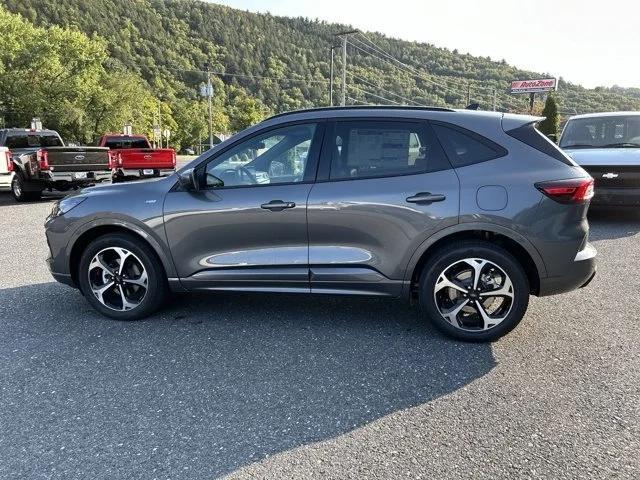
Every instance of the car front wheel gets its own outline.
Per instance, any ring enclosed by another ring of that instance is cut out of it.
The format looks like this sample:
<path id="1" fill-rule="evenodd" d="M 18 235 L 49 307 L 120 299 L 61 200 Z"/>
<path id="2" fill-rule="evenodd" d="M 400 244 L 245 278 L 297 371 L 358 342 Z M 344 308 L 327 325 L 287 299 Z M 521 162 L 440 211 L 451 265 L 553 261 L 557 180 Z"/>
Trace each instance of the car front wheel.
<path id="1" fill-rule="evenodd" d="M 166 278 L 161 263 L 148 245 L 135 237 L 124 234 L 109 234 L 98 238 L 89 244 L 81 256 L 79 267 L 78 278 L 81 290 L 91 305 L 102 314 L 118 320 L 135 320 L 146 317 L 156 311 L 163 303 L 168 291 Z"/>
<path id="2" fill-rule="evenodd" d="M 529 299 L 529 285 L 527 277 L 521 265 L 509 252 L 499 246 L 487 242 L 465 241 L 439 251 L 434 261 L 426 267 L 422 274 L 420 284 L 420 304 L 426 312 L 434 326 L 444 333 L 458 339 L 468 341 L 494 341 L 510 331 L 522 320 L 527 308 Z"/>

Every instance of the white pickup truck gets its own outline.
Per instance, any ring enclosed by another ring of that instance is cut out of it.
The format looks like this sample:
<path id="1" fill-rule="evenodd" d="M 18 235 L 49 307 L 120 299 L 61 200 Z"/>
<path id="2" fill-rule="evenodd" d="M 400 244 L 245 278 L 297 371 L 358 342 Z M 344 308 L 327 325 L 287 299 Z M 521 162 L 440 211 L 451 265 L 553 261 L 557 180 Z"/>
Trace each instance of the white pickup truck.
<path id="1" fill-rule="evenodd" d="M 11 184 L 14 173 L 13 170 L 12 155 L 10 151 L 7 147 L 0 147 L 0 191 L 11 191 Z"/>

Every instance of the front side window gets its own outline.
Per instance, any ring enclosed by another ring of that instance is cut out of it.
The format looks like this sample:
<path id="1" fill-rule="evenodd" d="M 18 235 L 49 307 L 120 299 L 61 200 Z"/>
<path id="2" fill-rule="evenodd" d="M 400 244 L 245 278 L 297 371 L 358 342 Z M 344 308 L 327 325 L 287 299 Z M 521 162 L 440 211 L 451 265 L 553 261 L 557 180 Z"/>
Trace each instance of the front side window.
<path id="1" fill-rule="evenodd" d="M 335 180 L 392 176 L 422 173 L 443 169 L 449 167 L 426 124 L 418 122 L 352 121 L 336 122 L 334 134 L 329 143 L 331 150 L 331 160 L 330 179 Z"/>
<path id="2" fill-rule="evenodd" d="M 303 182 L 311 167 L 308 161 L 317 124 L 300 124 L 274 129 L 244 141 L 217 157 L 206 165 L 205 172 L 205 184 L 209 187 L 230 187 Z"/>
<path id="3" fill-rule="evenodd" d="M 562 135 L 560 142 L 561 148 L 593 148 L 640 147 L 640 115 L 632 115 L 628 116 L 608 116 L 572 119 L 568 122 Z"/>

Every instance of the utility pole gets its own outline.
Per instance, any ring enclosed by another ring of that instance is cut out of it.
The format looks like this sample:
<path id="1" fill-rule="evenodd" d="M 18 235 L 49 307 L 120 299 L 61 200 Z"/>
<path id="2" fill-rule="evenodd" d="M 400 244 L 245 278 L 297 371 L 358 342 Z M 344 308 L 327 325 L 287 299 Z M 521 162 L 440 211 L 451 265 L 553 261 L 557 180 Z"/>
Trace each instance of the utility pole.
<path id="1" fill-rule="evenodd" d="M 205 65 L 207 73 L 207 89 L 208 105 L 209 127 L 209 149 L 213 148 L 213 141 L 212 118 L 212 88 L 210 67 L 210 63 L 208 61 Z"/>
<path id="2" fill-rule="evenodd" d="M 163 148 L 162 133 L 162 127 L 161 108 L 160 103 L 158 103 L 158 125 L 160 133 L 160 138 L 159 136 L 160 144 L 160 148 Z"/>
<path id="3" fill-rule="evenodd" d="M 497 104 L 496 89 L 493 89 L 493 111 L 496 111 L 497 109 Z"/>
<path id="4" fill-rule="evenodd" d="M 342 38 L 342 58 L 343 62 L 342 69 L 342 86 L 341 105 L 344 106 L 346 105 L 346 77 L 347 55 L 347 40 L 349 35 L 353 34 L 358 32 L 358 30 L 350 30 L 352 31 L 347 31 L 336 34 L 336 36 Z"/>
<path id="5" fill-rule="evenodd" d="M 335 45 L 330 48 L 330 84 L 329 101 L 329 105 L 333 107 L 333 101 L 334 95 L 333 97 L 334 83 L 334 53 L 336 48 L 339 48 L 339 46 Z"/>
<path id="6" fill-rule="evenodd" d="M 467 105 L 470 105 L 471 103 L 471 85 L 472 84 L 468 83 L 467 88 Z"/>

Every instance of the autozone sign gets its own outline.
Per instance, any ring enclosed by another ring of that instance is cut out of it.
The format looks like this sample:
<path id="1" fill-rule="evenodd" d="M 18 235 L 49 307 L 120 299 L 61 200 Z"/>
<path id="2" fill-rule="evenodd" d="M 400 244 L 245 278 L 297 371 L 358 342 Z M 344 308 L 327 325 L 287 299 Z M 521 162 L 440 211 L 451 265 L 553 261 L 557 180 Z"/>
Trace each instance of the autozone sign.
<path id="1" fill-rule="evenodd" d="M 533 93 L 557 90 L 557 81 L 554 77 L 549 79 L 525 80 L 515 80 L 511 82 L 510 93 L 514 94 L 523 93 Z"/>

